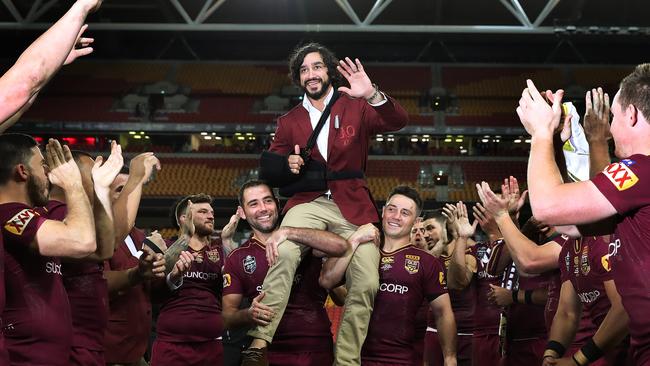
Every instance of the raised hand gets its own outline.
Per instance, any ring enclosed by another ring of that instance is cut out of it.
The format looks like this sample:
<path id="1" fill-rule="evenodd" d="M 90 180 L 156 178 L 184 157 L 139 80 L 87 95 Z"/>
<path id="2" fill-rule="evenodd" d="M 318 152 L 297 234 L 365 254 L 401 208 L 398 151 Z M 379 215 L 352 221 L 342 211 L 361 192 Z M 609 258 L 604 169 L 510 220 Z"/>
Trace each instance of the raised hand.
<path id="1" fill-rule="evenodd" d="M 603 92 L 603 89 L 600 87 L 586 92 L 585 101 L 586 108 L 584 118 L 584 128 L 586 136 L 589 140 L 606 141 L 612 138 L 609 122 L 610 118 L 610 102 L 609 95 Z"/>
<path id="2" fill-rule="evenodd" d="M 509 178 L 504 179 L 504 183 L 502 185 L 502 194 L 503 198 L 507 199 L 508 203 L 508 211 L 511 216 L 517 215 L 524 204 L 527 196 L 528 191 L 527 190 L 520 194 L 520 190 L 517 179 L 511 175 Z"/>
<path id="3" fill-rule="evenodd" d="M 91 172 L 93 179 L 95 189 L 104 189 L 108 190 L 115 178 L 119 173 L 123 165 L 123 159 L 121 146 L 114 141 L 111 141 L 111 153 L 108 159 L 104 162 L 102 157 L 98 156 L 95 160 L 95 163 Z"/>
<path id="4" fill-rule="evenodd" d="M 138 155 L 131 160 L 129 166 L 130 175 L 134 179 L 138 179 L 138 181 L 144 183 L 148 181 L 152 175 L 153 169 L 160 170 L 161 166 L 160 162 L 156 156 L 151 152 L 146 152 Z"/>
<path id="5" fill-rule="evenodd" d="M 458 236 L 462 238 L 468 238 L 473 236 L 479 221 L 475 220 L 473 224 L 470 224 L 466 205 L 461 201 L 456 204 L 456 208 L 455 212 L 456 218 L 454 224 Z"/>
<path id="6" fill-rule="evenodd" d="M 339 87 L 337 91 L 345 93 L 355 98 L 363 97 L 365 100 L 370 98 L 374 95 L 375 90 L 359 59 L 355 59 L 354 63 L 348 56 L 344 60 L 340 60 L 337 69 L 347 80 L 350 85 L 350 88 L 344 87 Z"/>
<path id="7" fill-rule="evenodd" d="M 559 90 L 553 94 L 549 91 L 545 92 L 547 99 L 552 100 L 552 105 L 549 105 L 546 99 L 539 92 L 531 80 L 527 80 L 527 87 L 523 91 L 516 111 L 526 131 L 533 137 L 539 136 L 548 139 L 552 139 L 553 135 L 559 124 L 562 110 L 561 105 L 564 90 Z"/>
<path id="8" fill-rule="evenodd" d="M 294 153 L 289 155 L 288 158 L 288 162 L 290 170 L 293 174 L 299 174 L 301 168 L 304 164 L 304 161 L 300 154 L 300 146 L 295 144 L 294 149 Z"/>
<path id="9" fill-rule="evenodd" d="M 221 235 L 222 244 L 230 250 L 235 250 L 234 246 L 233 237 L 236 231 L 239 222 L 243 215 L 243 209 L 239 205 L 236 212 L 234 215 L 232 215 L 228 223 L 222 228 Z"/>
<path id="10" fill-rule="evenodd" d="M 473 214 L 474 218 L 479 224 L 481 228 L 488 236 L 491 242 L 495 240 L 501 236 L 501 233 L 497 224 L 493 217 L 485 208 L 479 201 L 473 208 Z"/>
<path id="11" fill-rule="evenodd" d="M 94 42 L 94 38 L 89 38 L 83 37 L 83 34 L 88 27 L 87 23 L 86 25 L 83 25 L 78 34 L 78 37 L 74 45 L 63 64 L 63 65 L 67 65 L 71 63 L 78 58 L 89 54 L 93 52 L 93 48 L 89 46 Z"/>
<path id="12" fill-rule="evenodd" d="M 248 310 L 248 315 L 250 320 L 256 324 L 264 326 L 268 325 L 273 318 L 275 314 L 273 310 L 268 306 L 260 302 L 265 296 L 265 292 L 260 292 L 260 294 L 254 298 L 251 305 Z"/>
<path id="13" fill-rule="evenodd" d="M 161 278 L 165 276 L 165 261 L 162 255 L 154 253 L 152 249 L 146 246 L 143 246 L 137 269 L 138 275 L 143 279 L 150 279 L 154 277 Z"/>
<path id="14" fill-rule="evenodd" d="M 500 197 L 493 192 L 490 188 L 487 182 L 483 182 L 480 184 L 476 184 L 478 194 L 481 201 L 486 210 L 496 219 L 502 215 L 506 215 L 510 212 L 508 210 L 509 204 L 509 199 L 502 197 Z"/>
<path id="15" fill-rule="evenodd" d="M 68 146 L 62 146 L 57 139 L 50 139 L 46 147 L 46 153 L 45 157 L 49 170 L 48 177 L 51 183 L 65 189 L 71 188 L 77 185 L 81 188 L 82 184 L 81 174 L 78 167 L 72 156 L 72 155 Z"/>
<path id="16" fill-rule="evenodd" d="M 179 258 L 175 265 L 170 274 L 170 279 L 176 280 L 183 276 L 191 267 L 192 263 L 195 258 L 193 254 L 187 251 L 181 251 Z"/>

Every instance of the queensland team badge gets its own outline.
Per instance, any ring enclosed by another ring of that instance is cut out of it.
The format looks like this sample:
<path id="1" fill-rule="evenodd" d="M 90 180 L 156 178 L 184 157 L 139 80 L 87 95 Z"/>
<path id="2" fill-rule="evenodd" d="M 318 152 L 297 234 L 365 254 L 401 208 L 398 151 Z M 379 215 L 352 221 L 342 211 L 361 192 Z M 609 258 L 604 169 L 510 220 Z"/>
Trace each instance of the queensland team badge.
<path id="1" fill-rule="evenodd" d="M 413 274 L 414 274 L 418 273 L 420 264 L 420 256 L 412 255 L 406 255 L 405 258 L 405 262 L 404 267 L 408 273 Z"/>
<path id="2" fill-rule="evenodd" d="M 213 262 L 218 262 L 220 258 L 219 251 L 215 249 L 216 250 L 211 250 L 206 253 L 209 260 Z"/>
<path id="3" fill-rule="evenodd" d="M 247 255 L 243 260 L 243 268 L 246 274 L 251 274 L 255 271 L 257 266 L 255 257 L 251 256 L 252 255 Z"/>

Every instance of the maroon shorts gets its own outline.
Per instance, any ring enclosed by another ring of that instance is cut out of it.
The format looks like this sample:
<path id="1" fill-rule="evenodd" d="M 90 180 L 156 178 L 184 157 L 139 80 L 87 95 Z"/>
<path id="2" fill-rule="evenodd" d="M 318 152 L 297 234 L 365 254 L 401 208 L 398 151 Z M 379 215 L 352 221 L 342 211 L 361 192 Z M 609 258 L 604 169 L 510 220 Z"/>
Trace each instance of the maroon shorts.
<path id="1" fill-rule="evenodd" d="M 287 352 L 276 352 L 270 351 L 268 355 L 269 366 L 330 366 L 334 363 L 333 354 L 332 352 L 299 352 L 295 353 Z"/>
<path id="2" fill-rule="evenodd" d="M 223 364 L 223 348 L 221 340 L 201 342 L 190 342 L 182 343 L 168 342 L 156 340 L 153 345 L 152 351 L 151 366 L 175 366 L 179 365 L 194 366 L 211 366 Z"/>
<path id="3" fill-rule="evenodd" d="M 424 342 L 424 338 L 422 338 L 416 340 L 413 345 L 414 354 L 415 360 L 415 364 L 418 365 L 422 365 L 423 363 L 424 347 L 425 347 Z"/>
<path id="4" fill-rule="evenodd" d="M 499 350 L 499 336 L 496 334 L 490 334 L 478 335 L 474 334 L 472 341 L 472 352 L 473 366 L 490 366 L 499 365 L 501 358 Z"/>
<path id="5" fill-rule="evenodd" d="M 425 338 L 424 351 L 424 361 L 430 366 L 444 366 L 444 358 L 440 344 L 438 334 L 437 332 L 427 331 Z M 472 365 L 472 335 L 458 335 L 457 338 L 456 354 L 458 366 L 468 366 Z"/>
<path id="6" fill-rule="evenodd" d="M 539 338 L 520 340 L 509 340 L 508 343 L 507 355 L 503 359 L 502 365 L 506 366 L 537 365 L 541 365 L 543 361 L 543 354 L 545 350 L 547 342 L 546 337 L 541 337 Z"/>
<path id="7" fill-rule="evenodd" d="M 70 365 L 89 366 L 105 366 L 104 351 L 96 351 L 81 347 L 74 347 L 74 345 L 71 349 L 69 363 Z"/>

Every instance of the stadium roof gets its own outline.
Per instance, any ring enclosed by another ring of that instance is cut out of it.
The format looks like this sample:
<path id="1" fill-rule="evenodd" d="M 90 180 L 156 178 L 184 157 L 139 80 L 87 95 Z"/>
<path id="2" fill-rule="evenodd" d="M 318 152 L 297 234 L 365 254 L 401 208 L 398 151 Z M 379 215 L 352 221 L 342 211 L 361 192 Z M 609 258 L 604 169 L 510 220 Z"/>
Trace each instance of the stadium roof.
<path id="1" fill-rule="evenodd" d="M 217 0 L 106 0 L 98 13 L 90 16 L 91 30 L 98 40 L 97 53 L 101 58 L 231 60 L 282 60 L 296 43 L 313 40 L 328 44 L 340 54 L 358 55 L 367 60 L 391 62 L 566 63 L 636 63 L 648 59 L 648 42 L 650 31 L 649 2 L 641 0 L 526 0 Z M 3 48 L 2 57 L 15 57 L 15 50 L 10 47 L 25 44 L 64 13 L 72 2 L 57 0 L 2 0 L 0 7 L 0 28 L 4 39 L 11 39 Z"/>

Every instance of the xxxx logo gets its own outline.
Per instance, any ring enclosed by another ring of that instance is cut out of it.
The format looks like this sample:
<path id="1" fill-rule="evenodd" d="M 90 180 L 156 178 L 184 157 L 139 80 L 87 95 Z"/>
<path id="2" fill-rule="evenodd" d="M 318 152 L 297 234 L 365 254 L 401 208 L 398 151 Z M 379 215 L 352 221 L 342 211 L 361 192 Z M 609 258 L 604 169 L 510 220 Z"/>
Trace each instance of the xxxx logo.
<path id="1" fill-rule="evenodd" d="M 614 163 L 605 168 L 604 173 L 619 191 L 625 190 L 635 185 L 639 180 L 639 179 L 629 167 L 624 164 L 618 163 Z"/>
<path id="2" fill-rule="evenodd" d="M 8 221 L 5 224 L 4 229 L 16 235 L 21 235 L 31 220 L 36 216 L 40 216 L 37 212 L 32 209 L 23 209 Z"/>

